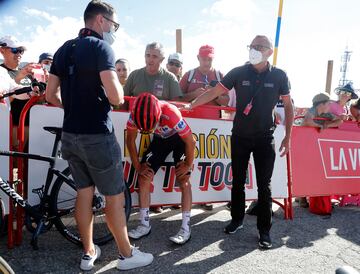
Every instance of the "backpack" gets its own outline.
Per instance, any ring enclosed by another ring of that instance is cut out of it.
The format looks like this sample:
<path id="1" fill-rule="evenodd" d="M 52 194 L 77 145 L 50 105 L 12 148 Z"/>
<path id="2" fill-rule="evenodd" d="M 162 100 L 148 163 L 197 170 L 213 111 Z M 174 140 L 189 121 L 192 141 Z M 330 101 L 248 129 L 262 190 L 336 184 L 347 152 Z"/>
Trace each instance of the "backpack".
<path id="1" fill-rule="evenodd" d="M 193 69 L 189 71 L 189 76 L 187 82 L 190 83 L 191 83 L 192 79 L 193 80 L 196 70 L 197 69 Z M 221 80 L 221 76 L 220 71 L 216 70 L 215 69 L 215 73 L 217 81 L 220 82 Z"/>
<path id="2" fill-rule="evenodd" d="M 331 197 L 329 196 L 321 196 L 317 197 L 310 197 L 309 200 L 309 211 L 314 214 L 321 215 L 331 215 L 332 211 Z"/>

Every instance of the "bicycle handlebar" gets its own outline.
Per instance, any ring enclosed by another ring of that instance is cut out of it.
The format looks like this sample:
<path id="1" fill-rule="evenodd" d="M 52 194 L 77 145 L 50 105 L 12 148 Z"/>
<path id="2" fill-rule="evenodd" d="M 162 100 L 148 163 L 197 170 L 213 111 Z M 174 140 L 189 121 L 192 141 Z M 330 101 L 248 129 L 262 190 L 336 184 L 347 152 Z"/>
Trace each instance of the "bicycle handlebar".
<path id="1" fill-rule="evenodd" d="M 29 86 L 17 89 L 15 91 L 1 95 L 0 98 L 1 99 L 15 95 L 19 95 L 31 92 L 32 90 L 33 92 L 34 87 L 38 87 L 39 89 L 39 95 L 41 95 L 45 92 L 46 88 L 46 83 L 37 81 L 38 80 L 34 78 L 31 82 L 31 86 Z"/>

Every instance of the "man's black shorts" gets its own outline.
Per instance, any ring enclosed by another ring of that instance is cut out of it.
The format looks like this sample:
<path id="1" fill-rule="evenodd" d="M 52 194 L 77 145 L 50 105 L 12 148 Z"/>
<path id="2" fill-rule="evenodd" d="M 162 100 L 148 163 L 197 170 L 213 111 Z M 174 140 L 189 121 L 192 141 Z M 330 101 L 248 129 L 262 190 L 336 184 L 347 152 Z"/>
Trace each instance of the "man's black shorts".
<path id="1" fill-rule="evenodd" d="M 156 135 L 154 135 L 153 139 L 148 149 L 144 155 L 142 159 L 141 163 L 145 163 L 145 162 L 149 163 L 152 170 L 156 173 L 159 168 L 164 164 L 165 160 L 170 153 L 173 152 L 173 157 L 175 165 L 179 162 L 185 160 L 185 144 L 179 135 L 176 134 L 168 138 L 162 138 Z"/>

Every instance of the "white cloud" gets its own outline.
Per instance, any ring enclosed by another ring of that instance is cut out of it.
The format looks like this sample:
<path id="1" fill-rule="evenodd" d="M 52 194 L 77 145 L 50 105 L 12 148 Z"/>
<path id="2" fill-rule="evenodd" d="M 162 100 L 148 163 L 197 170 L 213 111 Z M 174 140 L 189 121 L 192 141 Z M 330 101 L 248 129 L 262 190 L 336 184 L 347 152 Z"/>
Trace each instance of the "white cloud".
<path id="1" fill-rule="evenodd" d="M 44 11 L 36 10 L 38 9 L 29 8 L 25 7 L 23 10 L 24 13 L 35 18 L 35 19 L 37 18 L 41 19 L 45 19 L 51 22 L 54 22 L 59 19 L 55 16 L 53 16 L 48 13 Z"/>
<path id="2" fill-rule="evenodd" d="M 219 0 L 214 3 L 211 7 L 203 9 L 202 13 L 206 15 L 210 15 L 218 17 L 231 19 L 242 20 L 247 20 L 257 9 L 253 1 L 249 0 Z"/>
<path id="3" fill-rule="evenodd" d="M 18 20 L 13 16 L 4 16 L 3 20 L 3 24 L 6 26 L 13 26 L 17 24 L 18 22 Z"/>

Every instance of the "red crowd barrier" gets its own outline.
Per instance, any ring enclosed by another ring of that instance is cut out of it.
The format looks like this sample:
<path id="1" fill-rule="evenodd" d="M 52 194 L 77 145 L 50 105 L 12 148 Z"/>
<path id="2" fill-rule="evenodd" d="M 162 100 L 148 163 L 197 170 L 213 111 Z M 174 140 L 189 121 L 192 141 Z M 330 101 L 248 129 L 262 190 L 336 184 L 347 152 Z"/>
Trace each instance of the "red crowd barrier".
<path id="1" fill-rule="evenodd" d="M 291 168 L 289 171 L 291 174 L 290 178 L 292 186 L 292 192 L 293 196 L 321 196 L 337 194 L 341 195 L 346 194 L 355 194 L 360 193 L 360 128 L 356 122 L 345 122 L 338 128 L 330 128 L 319 132 L 319 129 L 308 127 L 294 127 L 291 140 L 290 163 Z"/>

